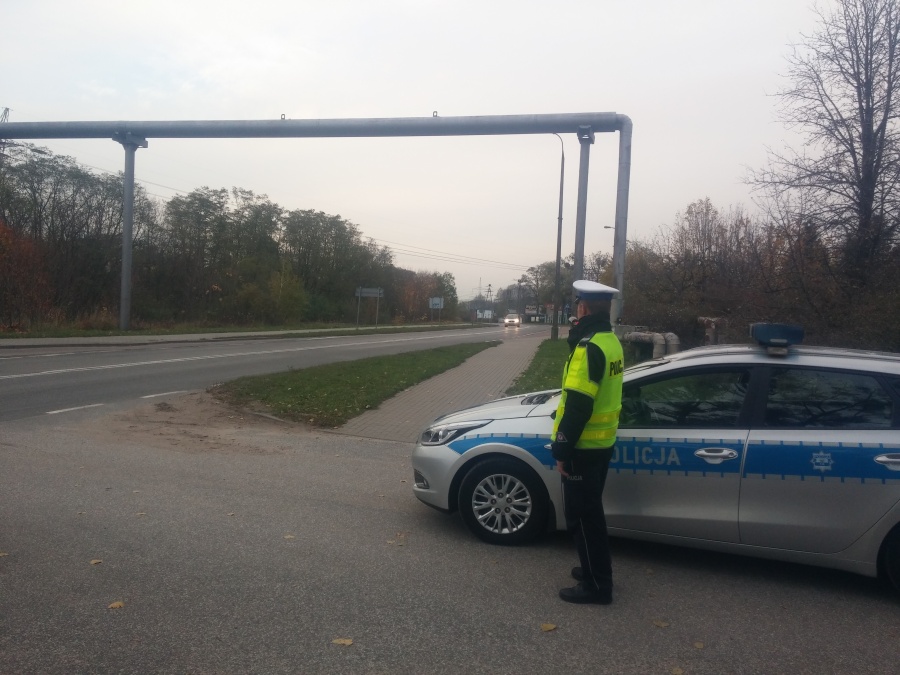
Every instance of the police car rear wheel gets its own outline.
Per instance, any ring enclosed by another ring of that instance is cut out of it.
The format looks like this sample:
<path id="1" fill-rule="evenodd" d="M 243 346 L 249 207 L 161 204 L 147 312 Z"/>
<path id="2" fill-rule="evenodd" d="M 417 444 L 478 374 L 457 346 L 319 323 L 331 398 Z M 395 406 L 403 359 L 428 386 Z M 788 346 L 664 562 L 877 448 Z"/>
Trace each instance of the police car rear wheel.
<path id="1" fill-rule="evenodd" d="M 900 526 L 893 529 L 886 538 L 882 550 L 882 571 L 886 579 L 893 587 L 896 591 L 900 592 Z"/>
<path id="2" fill-rule="evenodd" d="M 548 498 L 540 478 L 526 465 L 513 459 L 490 459 L 479 463 L 468 472 L 461 483 L 458 503 L 464 522 L 474 534 L 486 542 L 496 544 L 521 544 L 532 540 L 545 529 L 548 511 Z"/>

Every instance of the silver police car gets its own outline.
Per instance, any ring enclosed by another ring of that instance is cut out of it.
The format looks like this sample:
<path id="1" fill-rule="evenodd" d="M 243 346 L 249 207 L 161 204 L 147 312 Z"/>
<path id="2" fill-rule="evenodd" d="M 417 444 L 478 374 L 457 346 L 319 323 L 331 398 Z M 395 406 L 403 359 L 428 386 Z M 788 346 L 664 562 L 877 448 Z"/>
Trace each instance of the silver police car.
<path id="1" fill-rule="evenodd" d="M 802 329 L 780 324 L 754 324 L 751 332 L 757 344 L 701 347 L 633 366 L 625 371 L 619 432 L 603 499 L 611 535 L 830 567 L 871 576 L 881 573 L 900 590 L 900 354 L 801 346 Z M 547 391 L 501 399 L 441 417 L 423 432 L 413 454 L 414 494 L 424 503 L 445 511 L 459 511 L 471 531 L 488 543 L 524 544 L 550 528 L 565 529 L 561 481 L 548 445 L 560 391 Z"/>

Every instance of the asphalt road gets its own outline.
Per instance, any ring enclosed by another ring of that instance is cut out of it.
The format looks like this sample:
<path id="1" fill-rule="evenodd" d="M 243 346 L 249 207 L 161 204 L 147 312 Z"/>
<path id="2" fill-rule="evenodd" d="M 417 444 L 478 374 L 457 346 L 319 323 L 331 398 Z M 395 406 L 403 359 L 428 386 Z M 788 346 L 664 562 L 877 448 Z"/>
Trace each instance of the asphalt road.
<path id="1" fill-rule="evenodd" d="M 216 383 L 247 375 L 255 375 L 334 362 L 470 342 L 503 339 L 503 328 L 491 325 L 472 329 L 429 332 L 333 337 L 185 342 L 162 342 L 136 345 L 118 344 L 88 347 L 58 346 L 17 348 L 6 343 L 0 351 L 0 422 L 92 406 L 107 406 L 134 403 L 143 398 L 175 392 L 205 389 Z M 543 325 L 521 330 L 547 330 Z"/>
<path id="2" fill-rule="evenodd" d="M 616 601 L 609 607 L 567 605 L 556 598 L 576 555 L 562 534 L 528 548 L 494 548 L 473 538 L 457 519 L 420 505 L 410 493 L 409 445 L 255 425 L 226 432 L 221 439 L 207 430 L 186 431 L 181 445 L 174 431 L 159 442 L 115 440 L 116 423 L 92 410 L 82 421 L 60 417 L 36 430 L 25 421 L 3 424 L 0 448 L 0 582 L 0 673 L 548 673 L 894 673 L 900 654 L 898 603 L 876 581 L 837 572 L 615 540 Z"/>

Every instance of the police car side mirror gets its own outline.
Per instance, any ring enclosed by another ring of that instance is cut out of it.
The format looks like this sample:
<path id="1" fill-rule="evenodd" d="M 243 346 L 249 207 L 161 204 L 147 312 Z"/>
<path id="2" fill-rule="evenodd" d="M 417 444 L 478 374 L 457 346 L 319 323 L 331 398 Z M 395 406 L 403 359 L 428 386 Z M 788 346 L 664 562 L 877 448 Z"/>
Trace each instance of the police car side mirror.
<path id="1" fill-rule="evenodd" d="M 557 413 L 557 412 L 555 409 L 550 415 L 551 419 L 555 420 Z"/>

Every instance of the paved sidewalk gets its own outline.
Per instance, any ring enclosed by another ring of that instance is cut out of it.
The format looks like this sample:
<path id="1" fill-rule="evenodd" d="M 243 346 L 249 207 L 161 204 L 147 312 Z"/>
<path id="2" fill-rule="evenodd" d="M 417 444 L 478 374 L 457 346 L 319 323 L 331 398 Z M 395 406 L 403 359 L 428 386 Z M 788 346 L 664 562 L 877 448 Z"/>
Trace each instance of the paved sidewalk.
<path id="1" fill-rule="evenodd" d="M 381 404 L 377 409 L 371 410 L 352 420 L 334 432 L 371 438 L 414 443 L 423 429 L 440 415 L 470 406 L 490 401 L 503 396 L 504 392 L 529 365 L 539 344 L 549 337 L 549 330 L 530 334 L 511 336 L 496 347 L 487 349 L 470 358 L 460 366 L 429 379 L 404 391 Z"/>

